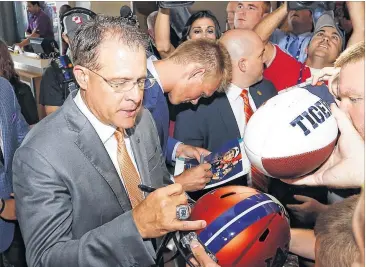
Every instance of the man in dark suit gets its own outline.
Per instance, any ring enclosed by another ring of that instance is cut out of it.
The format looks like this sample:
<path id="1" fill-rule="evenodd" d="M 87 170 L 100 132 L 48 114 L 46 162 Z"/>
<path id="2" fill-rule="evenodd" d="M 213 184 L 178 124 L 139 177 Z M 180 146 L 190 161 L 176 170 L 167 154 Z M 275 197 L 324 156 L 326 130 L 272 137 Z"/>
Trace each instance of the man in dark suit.
<path id="1" fill-rule="evenodd" d="M 196 40 L 189 40 L 183 43 L 174 51 L 170 57 L 162 60 L 155 60 L 151 56 L 147 62 L 148 75 L 155 78 L 157 81 L 154 86 L 145 92 L 143 104 L 153 115 L 158 131 L 162 148 L 168 164 L 174 162 L 176 157 L 187 157 L 199 159 L 201 153 L 208 154 L 207 150 L 185 144 L 169 136 L 169 111 L 167 102 L 164 93 L 168 95 L 170 102 L 175 105 L 185 102 L 189 102 L 196 104 L 201 97 L 209 97 L 217 90 L 223 90 L 227 85 L 231 77 L 231 66 L 230 57 L 224 46 L 217 41 L 205 39 L 200 39 Z M 204 171 L 210 168 L 210 164 L 202 164 L 197 167 L 191 169 L 174 178 L 176 182 L 181 183 L 186 191 L 193 191 L 202 189 L 212 176 L 210 171 Z"/>
<path id="2" fill-rule="evenodd" d="M 225 92 L 220 94 L 215 95 L 209 99 L 205 99 L 195 108 L 189 108 L 183 111 L 178 114 L 175 126 L 175 138 L 187 144 L 202 147 L 211 151 L 219 148 L 228 141 L 243 137 L 246 121 L 244 100 L 242 96 L 242 92 L 249 91 L 249 103 L 252 110 L 254 111 L 264 102 L 277 94 L 273 85 L 267 81 L 262 81 L 263 65 L 263 61 L 262 56 L 264 51 L 264 47 L 259 37 L 254 32 L 246 30 L 237 29 L 227 31 L 219 41 L 226 47 L 230 54 L 232 62 L 232 81 Z M 247 185 L 247 179 L 236 179 L 223 185 L 234 184 Z M 203 191 L 191 194 L 195 199 L 208 190 Z"/>
<path id="3" fill-rule="evenodd" d="M 148 195 L 139 190 L 138 185 L 142 184 L 158 188 L 170 183 L 169 175 L 166 169 L 152 115 L 141 107 L 145 84 L 152 84 L 154 80 L 146 78 L 146 60 L 145 49 L 147 45 L 146 36 L 135 27 L 128 25 L 119 18 L 100 15 L 80 26 L 77 30 L 71 46 L 74 57 L 74 75 L 81 89 L 71 93 L 62 107 L 35 126 L 27 136 L 14 157 L 14 189 L 19 223 L 26 245 L 27 261 L 30 267 L 43 266 L 59 267 L 63 266 L 96 267 L 133 266 L 150 266 L 154 264 L 156 256 L 152 243 L 153 239 L 172 231 L 201 229 L 207 224 L 203 221 L 179 221 L 176 216 L 177 206 L 187 204 L 187 199 L 181 185 L 175 184 L 158 189 Z"/>
<path id="4" fill-rule="evenodd" d="M 0 267 L 9 266 L 22 267 L 26 266 L 25 257 L 25 250 L 18 224 L 16 221 L 15 206 L 15 201 L 12 195 L 13 191 L 12 180 L 12 167 L 13 157 L 16 150 L 22 142 L 29 129 L 27 124 L 21 113 L 20 107 L 16 98 L 14 90 L 9 82 L 5 79 L 0 77 L 0 161 Z"/>

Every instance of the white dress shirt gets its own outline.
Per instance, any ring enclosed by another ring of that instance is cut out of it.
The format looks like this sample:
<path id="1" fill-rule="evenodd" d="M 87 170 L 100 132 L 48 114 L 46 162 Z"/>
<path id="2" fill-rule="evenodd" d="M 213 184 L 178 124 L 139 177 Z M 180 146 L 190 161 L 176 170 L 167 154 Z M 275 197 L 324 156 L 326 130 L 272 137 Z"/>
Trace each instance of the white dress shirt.
<path id="1" fill-rule="evenodd" d="M 164 92 L 163 87 L 158 74 L 155 67 L 153 63 L 153 61 L 157 61 L 158 59 L 153 55 L 147 59 L 147 68 L 152 75 L 156 80 L 162 90 L 163 94 Z"/>
<path id="2" fill-rule="evenodd" d="M 112 162 L 115 167 L 120 178 L 122 178 L 120 169 L 117 157 L 117 141 L 114 135 L 115 131 L 116 131 L 116 127 L 111 125 L 107 125 L 98 120 L 92 112 L 88 108 L 82 98 L 79 90 L 77 94 L 74 99 L 75 104 L 76 104 L 80 111 L 84 114 L 95 130 L 107 151 Z M 134 156 L 129 138 L 125 136 L 124 140 L 126 145 L 127 151 L 135 167 L 138 174 L 140 176 Z M 124 181 L 121 179 L 124 186 Z"/>
<path id="3" fill-rule="evenodd" d="M 240 88 L 232 83 L 231 83 L 226 91 L 225 91 L 231 107 L 233 111 L 236 120 L 240 133 L 241 138 L 243 138 L 245 125 L 246 125 L 246 120 L 244 110 L 244 101 L 242 97 L 240 95 L 243 89 L 248 91 L 249 88 Z M 249 103 L 254 113 L 256 111 L 256 107 L 252 98 L 250 94 L 248 94 L 249 98 Z"/>

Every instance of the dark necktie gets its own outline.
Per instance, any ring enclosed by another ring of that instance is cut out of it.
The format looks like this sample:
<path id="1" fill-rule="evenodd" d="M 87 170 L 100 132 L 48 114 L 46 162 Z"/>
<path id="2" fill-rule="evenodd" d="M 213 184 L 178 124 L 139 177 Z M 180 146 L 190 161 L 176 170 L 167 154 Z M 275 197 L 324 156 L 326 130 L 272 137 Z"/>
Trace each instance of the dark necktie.
<path id="1" fill-rule="evenodd" d="M 288 49 L 288 51 L 292 56 L 294 58 L 298 61 L 297 54 L 300 48 L 299 45 L 299 37 L 295 36 Z"/>

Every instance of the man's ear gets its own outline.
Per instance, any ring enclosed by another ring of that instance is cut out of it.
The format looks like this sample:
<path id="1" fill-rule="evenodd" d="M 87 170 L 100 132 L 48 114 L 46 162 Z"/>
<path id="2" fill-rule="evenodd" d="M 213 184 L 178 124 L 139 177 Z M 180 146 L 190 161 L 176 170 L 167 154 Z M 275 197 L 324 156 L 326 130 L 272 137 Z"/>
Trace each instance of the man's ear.
<path id="1" fill-rule="evenodd" d="M 238 61 L 237 65 L 238 63 L 238 68 L 243 72 L 245 73 L 248 66 L 247 65 L 247 60 L 243 58 L 242 58 Z"/>
<path id="2" fill-rule="evenodd" d="M 191 71 L 190 71 L 189 75 L 189 79 L 194 79 L 203 80 L 203 77 L 206 71 L 206 69 L 201 67 L 197 68 L 195 68 Z"/>
<path id="3" fill-rule="evenodd" d="M 89 76 L 86 74 L 86 70 L 80 66 L 79 65 L 75 65 L 77 66 L 74 66 L 73 71 L 75 78 L 80 87 L 80 89 L 85 90 L 87 90 L 88 86 L 88 80 Z"/>

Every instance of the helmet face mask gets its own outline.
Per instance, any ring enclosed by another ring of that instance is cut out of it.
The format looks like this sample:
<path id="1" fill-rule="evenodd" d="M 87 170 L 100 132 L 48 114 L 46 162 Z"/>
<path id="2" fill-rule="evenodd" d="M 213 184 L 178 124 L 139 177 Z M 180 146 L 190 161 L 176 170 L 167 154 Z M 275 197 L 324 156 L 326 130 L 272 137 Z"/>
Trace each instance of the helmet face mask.
<path id="1" fill-rule="evenodd" d="M 182 255 L 186 262 L 189 266 L 192 266 L 190 260 L 193 256 L 190 246 L 190 244 L 194 239 L 198 241 L 204 248 L 206 252 L 210 257 L 213 261 L 218 262 L 218 261 L 214 254 L 210 251 L 207 248 L 198 237 L 196 233 L 194 232 L 190 232 L 185 235 L 184 234 L 180 240 L 180 244 L 178 245 L 182 246 L 182 251 L 184 255 Z M 183 252 L 186 251 L 185 253 Z"/>
<path id="2" fill-rule="evenodd" d="M 160 266 L 160 264 L 163 258 L 163 250 L 171 240 L 173 241 L 177 250 L 176 254 L 170 259 L 165 262 L 173 261 L 179 254 L 183 258 L 188 266 L 192 267 L 196 267 L 191 261 L 194 257 L 192 251 L 190 247 L 192 240 L 197 240 L 204 248 L 206 252 L 211 258 L 213 261 L 218 262 L 218 261 L 214 254 L 207 249 L 207 248 L 198 237 L 195 232 L 184 232 L 178 231 L 169 233 L 164 237 L 160 246 L 156 253 L 157 255 L 156 265 Z M 179 235 L 179 242 L 178 240 L 177 235 Z"/>

